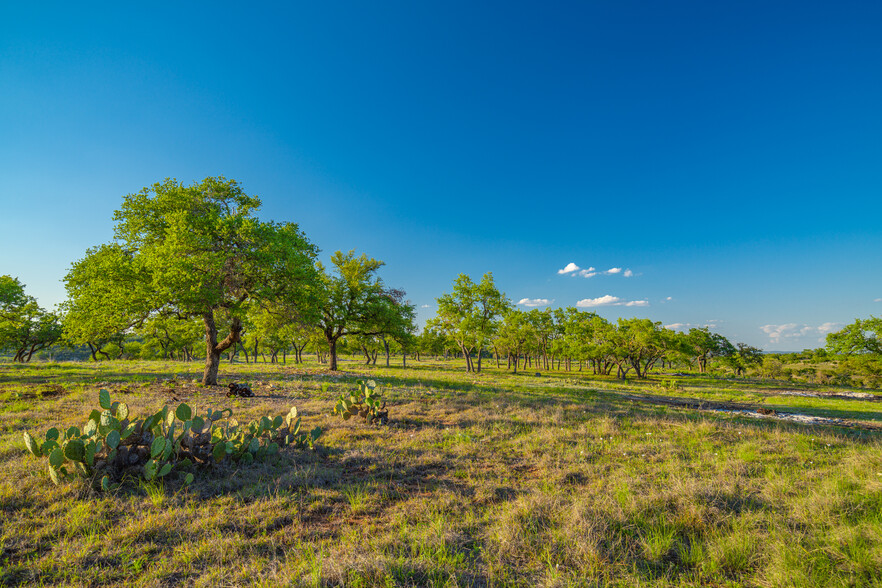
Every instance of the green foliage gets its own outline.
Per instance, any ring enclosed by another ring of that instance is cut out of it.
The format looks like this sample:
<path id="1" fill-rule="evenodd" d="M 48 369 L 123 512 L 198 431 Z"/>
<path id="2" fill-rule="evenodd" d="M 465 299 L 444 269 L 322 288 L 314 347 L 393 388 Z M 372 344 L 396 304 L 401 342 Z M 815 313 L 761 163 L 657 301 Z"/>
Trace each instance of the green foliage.
<path id="1" fill-rule="evenodd" d="M 370 424 L 384 424 L 388 422 L 388 412 L 385 408 L 386 404 L 381 395 L 374 380 L 358 380 L 356 391 L 348 395 L 341 395 L 332 412 L 341 416 L 344 420 L 348 420 L 354 416 L 358 416 Z"/>
<path id="2" fill-rule="evenodd" d="M 436 317 L 427 323 L 428 328 L 437 330 L 456 342 L 465 357 L 467 371 L 480 372 L 482 353 L 486 346 L 498 329 L 501 317 L 512 307 L 511 302 L 494 284 L 492 273 L 488 272 L 483 277 L 480 283 L 474 283 L 467 274 L 461 274 L 454 280 L 453 291 L 437 298 L 438 308 Z M 472 364 L 471 353 L 477 351 L 477 365 Z"/>
<path id="3" fill-rule="evenodd" d="M 20 362 L 29 362 L 36 352 L 49 347 L 57 342 L 61 336 L 61 329 L 57 315 L 40 307 L 35 298 L 24 293 L 24 285 L 19 280 L 8 275 L 1 275 L 0 280 L 0 350 L 9 349 L 15 351 L 14 360 Z"/>
<path id="4" fill-rule="evenodd" d="M 370 337 L 387 335 L 396 340 L 403 340 L 415 331 L 415 307 L 405 299 L 405 291 L 387 288 L 376 273 L 385 263 L 362 254 L 356 258 L 354 249 L 345 254 L 338 250 L 331 258 L 334 271 L 328 271 L 319 263 L 318 268 L 322 275 L 322 296 L 321 315 L 317 323 L 328 344 L 331 371 L 337 369 L 337 347 L 339 339 L 345 336 Z"/>
<path id="5" fill-rule="evenodd" d="M 299 449 L 312 448 L 321 433 L 320 427 L 307 432 L 301 430 L 301 421 L 294 406 L 287 415 L 271 419 L 265 416 L 243 425 L 231 418 L 232 409 L 214 410 L 208 409 L 204 417 L 182 402 L 174 411 L 167 406 L 147 417 L 130 421 L 128 405 L 112 401 L 108 391 L 103 389 L 99 391 L 99 405 L 102 410 L 93 410 L 82 430 L 74 426 L 63 432 L 53 426 L 38 440 L 26 431 L 24 435 L 25 446 L 34 457 L 48 457 L 50 477 L 54 483 L 77 477 L 87 477 L 100 490 L 109 490 L 129 475 L 149 481 L 166 477 L 174 471 L 186 470 L 197 465 L 208 465 L 226 460 L 246 464 L 278 452 L 282 446 L 291 445 Z M 188 485 L 194 480 L 193 473 L 186 473 L 182 481 Z"/>
<path id="6" fill-rule="evenodd" d="M 69 297 L 65 322 L 66 337 L 73 343 L 96 344 L 134 327 L 147 328 L 150 333 L 161 331 L 165 347 L 190 347 L 196 342 L 192 325 L 168 330 L 169 320 L 202 320 L 207 359 L 203 384 L 216 385 L 219 354 L 239 342 L 247 302 L 283 300 L 304 315 L 318 306 L 316 293 L 318 276 L 314 264 L 316 249 L 293 223 L 262 222 L 255 216 L 261 200 L 246 194 L 237 182 L 217 176 L 189 186 L 170 179 L 124 197 L 122 207 L 114 213 L 116 241 L 88 250 L 85 258 L 74 263 L 65 279 Z M 219 342 L 216 320 L 229 321 L 229 335 Z"/>
<path id="7" fill-rule="evenodd" d="M 833 353 L 847 356 L 856 355 L 874 355 L 882 358 L 882 318 L 872 317 L 868 319 L 856 319 L 854 323 L 848 325 L 837 332 L 828 334 L 826 340 L 826 349 Z"/>

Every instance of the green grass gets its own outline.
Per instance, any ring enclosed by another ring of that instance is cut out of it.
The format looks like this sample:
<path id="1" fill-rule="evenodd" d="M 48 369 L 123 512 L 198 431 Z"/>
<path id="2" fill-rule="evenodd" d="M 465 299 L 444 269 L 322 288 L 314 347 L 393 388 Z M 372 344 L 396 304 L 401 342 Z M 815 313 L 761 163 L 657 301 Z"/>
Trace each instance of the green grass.
<path id="1" fill-rule="evenodd" d="M 865 586 L 882 582 L 882 455 L 879 434 L 855 429 L 823 428 L 634 402 L 626 394 L 677 396 L 746 403 L 865 421 L 880 420 L 875 403 L 860 400 L 779 396 L 775 388 L 817 391 L 819 387 L 695 376 L 660 376 L 626 383 L 576 372 L 508 374 L 490 367 L 480 375 L 464 373 L 459 362 L 410 362 L 408 369 L 366 367 L 354 362 L 341 363 L 345 373 L 330 376 L 315 365 L 222 364 L 221 380 L 249 381 L 258 398 L 227 400 L 224 388 L 207 389 L 193 383 L 201 365 L 144 361 L 0 366 L 0 585 L 395 586 Z M 184 401 L 200 410 L 230 405 L 240 420 L 284 412 L 296 404 L 308 429 L 319 424 L 326 430 L 314 452 L 287 449 L 279 456 L 247 467 L 225 466 L 199 473 L 191 488 L 172 477 L 163 483 L 130 483 L 101 496 L 80 482 L 54 487 L 48 479 L 45 462 L 24 453 L 22 431 L 42 432 L 52 425 L 80 425 L 95 404 L 98 387 L 107 387 L 136 414 Z M 329 417 L 334 399 L 364 373 L 379 381 L 390 404 L 390 427 L 370 427 Z"/>

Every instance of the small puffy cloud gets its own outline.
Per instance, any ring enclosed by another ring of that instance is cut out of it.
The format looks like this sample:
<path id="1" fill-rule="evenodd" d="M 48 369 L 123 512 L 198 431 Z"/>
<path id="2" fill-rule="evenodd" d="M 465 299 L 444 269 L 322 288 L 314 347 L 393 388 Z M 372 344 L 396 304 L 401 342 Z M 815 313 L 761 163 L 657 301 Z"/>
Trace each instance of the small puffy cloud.
<path id="1" fill-rule="evenodd" d="M 552 300 L 538 298 L 536 299 L 523 298 L 516 304 L 531 307 L 535 307 L 546 306 L 554 301 Z"/>
<path id="2" fill-rule="evenodd" d="M 882 298 L 877 298 L 873 300 L 875 301 L 873 302 L 882 302 Z"/>
<path id="3" fill-rule="evenodd" d="M 422 308 L 426 309 L 430 307 L 428 304 L 424 304 L 423 306 L 422 304 L 420 308 Z"/>
<path id="4" fill-rule="evenodd" d="M 591 278 L 600 275 L 622 275 L 625 277 L 631 277 L 635 275 L 632 270 L 619 267 L 612 267 L 603 271 L 599 271 L 594 267 L 582 268 L 573 262 L 569 262 L 564 268 L 557 270 L 558 275 L 564 275 L 579 276 L 585 278 Z"/>
<path id="5" fill-rule="evenodd" d="M 582 299 L 577 302 L 577 307 L 582 308 L 588 308 L 602 306 L 619 305 L 623 302 L 620 298 L 609 295 L 605 295 L 600 297 L 592 299 Z"/>
<path id="6" fill-rule="evenodd" d="M 586 298 L 578 301 L 576 306 L 580 308 L 591 308 L 605 306 L 650 306 L 647 300 L 641 300 L 629 301 L 610 295 L 605 295 L 600 297 L 591 299 Z"/>
<path id="7" fill-rule="evenodd" d="M 688 324 L 682 323 L 673 323 L 668 325 L 664 325 L 664 328 L 670 330 L 682 330 L 689 326 Z"/>

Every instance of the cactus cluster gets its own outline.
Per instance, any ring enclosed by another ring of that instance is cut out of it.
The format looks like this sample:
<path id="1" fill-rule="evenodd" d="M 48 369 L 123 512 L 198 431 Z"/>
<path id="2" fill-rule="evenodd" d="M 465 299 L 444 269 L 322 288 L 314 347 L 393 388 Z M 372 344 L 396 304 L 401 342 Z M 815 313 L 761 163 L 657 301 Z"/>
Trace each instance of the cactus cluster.
<path id="1" fill-rule="evenodd" d="M 348 420 L 354 416 L 358 416 L 370 424 L 386 424 L 388 420 L 388 412 L 385 408 L 386 404 L 383 400 L 374 380 L 357 380 L 357 390 L 348 395 L 344 394 L 340 396 L 334 408 L 332 413 L 341 415 L 344 420 Z"/>
<path id="2" fill-rule="evenodd" d="M 24 443 L 28 450 L 37 457 L 48 457 L 50 478 L 55 483 L 78 476 L 89 478 L 102 490 L 109 490 L 127 476 L 142 477 L 147 480 L 165 477 L 175 470 L 184 471 L 196 465 L 207 465 L 227 459 L 247 464 L 266 455 L 278 452 L 280 447 L 291 444 L 298 448 L 311 447 L 322 432 L 318 427 L 307 433 L 302 430 L 296 408 L 292 408 L 287 415 L 273 418 L 263 417 L 244 425 L 231 418 L 232 409 L 209 410 L 201 417 L 189 406 L 183 403 L 173 410 L 166 406 L 156 413 L 140 419 L 129 419 L 129 407 L 124 403 L 112 402 L 108 391 L 103 389 L 98 392 L 100 409 L 93 410 L 82 430 L 75 426 L 63 431 L 53 427 L 46 432 L 42 441 L 24 432 Z M 193 473 L 186 472 L 183 479 L 185 485 L 193 482 Z"/>

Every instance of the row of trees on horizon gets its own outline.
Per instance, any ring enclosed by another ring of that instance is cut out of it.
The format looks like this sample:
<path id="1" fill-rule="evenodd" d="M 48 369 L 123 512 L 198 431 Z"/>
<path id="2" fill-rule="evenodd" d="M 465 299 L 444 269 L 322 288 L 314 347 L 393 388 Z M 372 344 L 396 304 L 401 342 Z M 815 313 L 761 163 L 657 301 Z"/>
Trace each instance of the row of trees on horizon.
<path id="1" fill-rule="evenodd" d="M 64 277 L 68 298 L 55 313 L 41 308 L 16 277 L 0 275 L 0 348 L 14 352 L 14 361 L 25 362 L 56 343 L 87 346 L 93 359 L 116 357 L 157 357 L 205 361 L 203 384 L 215 385 L 222 353 L 284 362 L 289 354 L 299 363 L 307 349 L 336 371 L 338 352 L 360 352 L 370 364 L 383 352 L 388 366 L 392 353 L 407 356 L 459 354 L 468 371 L 481 372 L 484 356 L 494 357 L 498 368 L 504 359 L 507 369 L 591 369 L 593 373 L 644 378 L 653 366 L 689 362 L 703 373 L 714 359 L 738 373 L 762 362 L 762 351 L 743 343 L 734 344 L 706 328 L 693 328 L 687 333 L 665 329 L 659 322 L 636 318 L 608 321 L 595 313 L 572 308 L 519 310 L 494 284 L 491 272 L 476 283 L 463 273 L 455 279 L 451 291 L 437 298 L 438 311 L 418 336 L 414 309 L 403 290 L 387 287 L 377 273 L 384 263 L 362 254 L 335 252 L 328 269 L 316 259 L 318 251 L 294 223 L 261 222 L 256 215 L 261 200 L 245 194 L 237 182 L 218 177 L 187 186 L 170 179 L 126 196 L 115 214 L 114 241 L 89 249 Z M 851 358 L 856 370 L 882 375 L 882 320 L 871 316 L 828 336 L 827 350 Z"/>

